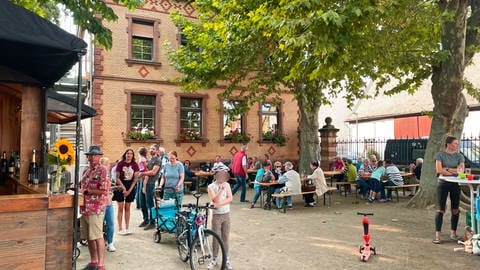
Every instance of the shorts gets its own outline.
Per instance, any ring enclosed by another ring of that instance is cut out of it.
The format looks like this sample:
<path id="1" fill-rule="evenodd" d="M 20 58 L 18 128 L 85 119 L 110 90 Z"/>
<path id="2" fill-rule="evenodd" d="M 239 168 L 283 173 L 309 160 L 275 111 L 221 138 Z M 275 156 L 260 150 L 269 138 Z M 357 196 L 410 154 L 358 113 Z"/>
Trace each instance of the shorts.
<path id="1" fill-rule="evenodd" d="M 98 215 L 82 216 L 80 219 L 80 239 L 94 240 L 102 238 L 103 240 L 103 222 L 104 216 L 105 215 L 102 214 Z"/>
<path id="2" fill-rule="evenodd" d="M 134 201 L 136 193 L 134 188 L 127 197 L 124 197 L 123 192 L 121 191 L 115 191 L 112 200 L 114 201 L 121 202 L 125 202 L 130 203 Z M 130 188 L 134 181 L 133 180 L 125 181 L 121 180 L 123 184 L 127 190 L 130 189 Z"/>

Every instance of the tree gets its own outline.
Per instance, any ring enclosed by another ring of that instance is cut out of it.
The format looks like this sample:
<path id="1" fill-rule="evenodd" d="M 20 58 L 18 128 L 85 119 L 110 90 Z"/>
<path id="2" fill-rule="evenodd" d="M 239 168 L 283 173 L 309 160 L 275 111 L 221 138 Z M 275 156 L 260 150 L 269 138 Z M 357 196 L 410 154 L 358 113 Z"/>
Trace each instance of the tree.
<path id="1" fill-rule="evenodd" d="M 480 43 L 480 36 L 478 32 L 480 25 L 480 1 L 476 0 L 468 1 L 455 0 L 450 2 L 444 0 L 437 3 L 439 10 L 445 14 L 449 14 L 449 19 L 442 23 L 441 42 L 442 48 L 449 53 L 448 57 L 442 61 L 435 64 L 432 69 L 432 86 L 431 90 L 434 103 L 432 124 L 429 139 L 426 150 L 424 166 L 422 168 L 422 179 L 421 184 L 422 190 L 409 202 L 410 206 L 422 207 L 436 202 L 436 174 L 433 160 L 435 153 L 441 150 L 446 136 L 451 135 L 461 138 L 465 118 L 468 114 L 468 108 L 465 97 L 462 91 L 465 87 L 469 94 L 480 100 L 480 93 L 469 82 L 464 80 L 464 69 L 470 63 Z"/>
<path id="2" fill-rule="evenodd" d="M 210 88 L 220 84 L 225 86 L 224 97 L 229 99 L 233 95 L 245 100 L 242 107 L 236 109 L 235 114 L 270 96 L 278 98 L 284 92 L 291 92 L 297 101 L 300 112 L 300 171 L 306 172 L 310 161 L 315 158 L 318 151 L 318 110 L 321 105 L 329 103 L 332 96 L 343 95 L 351 105 L 355 99 L 368 97 L 363 88 L 369 78 L 377 81 L 377 90 L 392 80 L 398 81 L 396 86 L 388 90 L 388 94 L 406 90 L 413 93 L 432 71 L 430 63 L 437 62 L 445 56 L 439 48 L 439 22 L 443 19 L 430 1 L 403 0 L 397 1 L 390 0 L 378 1 L 367 0 L 345 1 L 333 0 L 311 1 L 304 0 L 282 1 L 264 1 L 256 0 L 225 1 L 198 0 L 199 15 L 197 21 L 191 21 L 177 14 L 173 16 L 174 22 L 181 26 L 188 43 L 169 54 L 174 67 L 182 73 L 181 84 L 186 91 L 194 91 L 200 88 Z"/>
<path id="3" fill-rule="evenodd" d="M 108 6 L 106 2 L 102 0 L 79 1 L 65 0 L 11 0 L 12 2 L 25 8 L 47 19 L 57 22 L 59 15 L 59 4 L 63 5 L 67 10 L 71 12 L 74 19 L 74 23 L 94 35 L 94 41 L 107 49 L 112 48 L 112 35 L 111 31 L 103 25 L 102 20 L 110 21 L 115 21 L 119 18 L 114 13 L 112 9 Z M 144 0 L 112 0 L 116 3 L 125 5 L 128 9 L 133 9 L 143 4 Z"/>

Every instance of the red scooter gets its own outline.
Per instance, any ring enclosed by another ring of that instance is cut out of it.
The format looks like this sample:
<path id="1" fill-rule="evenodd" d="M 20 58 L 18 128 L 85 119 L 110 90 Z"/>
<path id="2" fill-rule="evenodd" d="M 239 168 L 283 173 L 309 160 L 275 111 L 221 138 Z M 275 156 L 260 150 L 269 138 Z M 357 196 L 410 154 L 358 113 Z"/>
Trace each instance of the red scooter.
<path id="1" fill-rule="evenodd" d="M 376 250 L 374 246 L 369 243 L 370 239 L 369 226 L 369 221 L 368 217 L 369 215 L 373 216 L 373 213 L 365 213 L 357 212 L 357 215 L 363 215 L 362 221 L 364 232 L 363 236 L 364 242 L 364 244 L 360 246 L 359 253 L 360 251 L 361 257 L 361 261 L 364 262 L 368 261 L 368 260 L 372 253 L 372 251 L 375 256 L 376 254 Z"/>

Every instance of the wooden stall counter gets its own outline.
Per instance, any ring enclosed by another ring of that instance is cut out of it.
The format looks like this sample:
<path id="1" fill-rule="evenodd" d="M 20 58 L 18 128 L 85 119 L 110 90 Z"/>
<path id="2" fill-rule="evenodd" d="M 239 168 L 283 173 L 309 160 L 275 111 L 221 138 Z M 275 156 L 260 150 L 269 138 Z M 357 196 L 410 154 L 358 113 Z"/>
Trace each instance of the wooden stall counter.
<path id="1" fill-rule="evenodd" d="M 30 185 L 16 181 L 12 181 L 8 184 L 13 186 L 16 194 L 6 195 L 0 195 L 0 269 L 70 269 L 72 264 L 73 209 L 73 196 L 68 194 L 56 195 L 46 195 L 46 184 Z"/>

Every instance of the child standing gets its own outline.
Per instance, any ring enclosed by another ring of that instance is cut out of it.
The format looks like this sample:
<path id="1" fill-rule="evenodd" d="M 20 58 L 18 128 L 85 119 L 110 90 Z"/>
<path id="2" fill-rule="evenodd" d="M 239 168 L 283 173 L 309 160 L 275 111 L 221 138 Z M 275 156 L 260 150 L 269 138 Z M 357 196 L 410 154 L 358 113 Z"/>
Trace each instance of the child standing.
<path id="1" fill-rule="evenodd" d="M 380 192 L 382 187 L 381 179 L 385 171 L 382 160 L 378 160 L 376 164 L 376 169 L 373 171 L 369 180 L 370 182 L 370 189 L 371 189 L 369 198 L 369 202 L 374 202 L 375 200 L 376 193 Z"/>
<path id="2" fill-rule="evenodd" d="M 230 225 L 230 204 L 233 198 L 230 186 L 227 181 L 229 180 L 230 176 L 228 170 L 223 170 L 215 172 L 215 181 L 208 186 L 208 192 L 210 200 L 213 202 L 214 206 L 212 218 L 212 228 L 223 240 L 227 256 L 226 269 L 233 269 L 228 258 L 229 243 Z M 214 256 L 213 260 L 208 264 L 208 269 L 212 269 L 217 265 L 216 256 L 218 253 L 219 246 L 214 242 L 213 248 Z"/>

